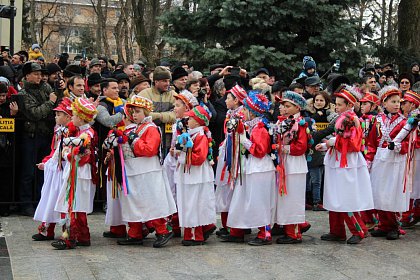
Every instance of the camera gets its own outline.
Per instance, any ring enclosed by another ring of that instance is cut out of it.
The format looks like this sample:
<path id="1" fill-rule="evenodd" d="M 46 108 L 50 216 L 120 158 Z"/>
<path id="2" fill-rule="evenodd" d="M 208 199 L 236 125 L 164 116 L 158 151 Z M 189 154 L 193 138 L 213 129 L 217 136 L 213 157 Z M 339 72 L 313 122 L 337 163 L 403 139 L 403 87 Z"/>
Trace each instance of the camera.
<path id="1" fill-rule="evenodd" d="M 204 101 L 204 99 L 207 94 L 207 90 L 204 88 L 200 88 L 198 92 L 197 100 L 200 101 Z"/>
<path id="2" fill-rule="evenodd" d="M 56 90 L 60 89 L 60 85 L 61 81 L 62 81 L 64 80 L 62 76 L 60 75 L 62 74 L 57 74 L 57 79 L 54 83 L 55 90 Z"/>
<path id="3" fill-rule="evenodd" d="M 232 67 L 230 70 L 230 74 L 232 75 L 239 76 L 240 72 L 240 69 L 242 68 L 238 67 Z"/>

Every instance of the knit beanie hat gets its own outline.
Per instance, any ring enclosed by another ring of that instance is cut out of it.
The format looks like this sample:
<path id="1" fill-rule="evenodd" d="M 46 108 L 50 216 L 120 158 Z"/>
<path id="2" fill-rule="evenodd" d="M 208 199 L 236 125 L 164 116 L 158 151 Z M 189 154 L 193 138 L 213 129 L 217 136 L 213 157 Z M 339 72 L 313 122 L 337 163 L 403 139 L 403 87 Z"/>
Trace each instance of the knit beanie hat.
<path id="1" fill-rule="evenodd" d="M 159 66 L 157 67 L 156 67 L 153 73 L 153 79 L 154 81 L 167 79 L 171 79 L 171 75 L 170 71 L 165 68 L 166 67 Z"/>

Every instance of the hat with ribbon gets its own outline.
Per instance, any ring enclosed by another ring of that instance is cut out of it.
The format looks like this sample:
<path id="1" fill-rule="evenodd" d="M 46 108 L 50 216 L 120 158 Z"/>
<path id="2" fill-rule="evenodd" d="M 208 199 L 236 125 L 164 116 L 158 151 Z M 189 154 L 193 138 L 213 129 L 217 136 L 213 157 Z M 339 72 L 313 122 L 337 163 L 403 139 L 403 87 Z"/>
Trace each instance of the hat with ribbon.
<path id="1" fill-rule="evenodd" d="M 353 105 L 359 100 L 362 98 L 362 94 L 359 88 L 355 87 L 356 86 L 343 85 L 333 94 L 337 97 L 340 97 L 344 99 Z"/>
<path id="2" fill-rule="evenodd" d="M 52 110 L 59 112 L 63 112 L 70 116 L 74 115 L 73 114 L 72 109 L 72 102 L 69 98 L 65 97 L 64 97 L 57 107 Z"/>
<path id="3" fill-rule="evenodd" d="M 368 92 L 359 100 L 362 104 L 362 102 L 369 102 L 371 103 L 379 106 L 380 105 L 380 101 L 379 97 L 375 94 L 370 92 Z"/>
<path id="4" fill-rule="evenodd" d="M 242 103 L 242 101 L 247 97 L 247 93 L 241 86 L 237 85 L 236 85 L 232 88 L 231 88 L 229 92 Z"/>
<path id="5" fill-rule="evenodd" d="M 191 110 L 185 113 L 184 115 L 192 118 L 197 121 L 198 124 L 202 126 L 208 126 L 210 120 L 210 116 L 205 108 L 201 106 L 196 106 Z"/>
<path id="6" fill-rule="evenodd" d="M 416 105 L 417 108 L 420 104 L 420 95 L 416 92 L 411 90 L 407 90 L 404 95 L 402 100 L 400 101 L 408 101 Z"/>

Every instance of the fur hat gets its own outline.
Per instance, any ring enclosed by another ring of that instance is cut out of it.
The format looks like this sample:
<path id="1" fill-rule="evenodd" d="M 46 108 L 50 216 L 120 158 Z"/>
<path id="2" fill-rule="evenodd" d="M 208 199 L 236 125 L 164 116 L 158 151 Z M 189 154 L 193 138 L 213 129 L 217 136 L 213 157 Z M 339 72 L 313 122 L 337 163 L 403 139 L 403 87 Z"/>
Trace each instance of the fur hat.
<path id="1" fill-rule="evenodd" d="M 401 97 L 402 93 L 397 87 L 393 86 L 384 86 L 379 92 L 379 97 L 381 101 L 382 102 L 383 102 L 389 97 L 393 95 L 397 95 Z"/>
<path id="2" fill-rule="evenodd" d="M 69 78 L 73 76 L 80 75 L 81 75 L 81 67 L 77 65 L 71 64 L 69 65 L 67 65 L 63 72 L 63 76 Z"/>
<path id="3" fill-rule="evenodd" d="M 151 112 L 153 111 L 153 102 L 149 99 L 138 95 L 134 95 L 127 101 L 126 106 L 130 108 L 131 107 L 136 107 L 145 109 Z"/>
<path id="4" fill-rule="evenodd" d="M 153 73 L 153 80 L 155 81 L 167 79 L 171 79 L 171 75 L 170 71 L 165 68 L 166 67 L 159 66 L 157 67 L 156 67 Z"/>
<path id="5" fill-rule="evenodd" d="M 93 73 L 88 76 L 88 80 L 87 83 L 89 87 L 93 86 L 93 85 L 101 83 L 103 80 L 100 74 L 98 73 Z"/>
<path id="6" fill-rule="evenodd" d="M 55 63 L 50 63 L 46 65 L 46 69 L 49 75 L 53 74 L 62 70 L 60 66 L 59 66 Z"/>
<path id="7" fill-rule="evenodd" d="M 292 91 L 288 91 L 284 92 L 283 96 L 280 102 L 282 103 L 287 102 L 289 102 L 295 105 L 301 109 L 304 109 L 306 106 L 307 105 L 306 100 L 303 96 L 299 94 Z"/>
<path id="8" fill-rule="evenodd" d="M 410 85 L 412 85 L 414 80 L 414 78 L 412 74 L 408 73 L 401 73 L 399 76 L 399 82 L 400 84 L 403 79 L 407 79 L 410 83 Z"/>
<path id="9" fill-rule="evenodd" d="M 188 72 L 182 67 L 181 66 L 177 66 L 172 69 L 172 80 L 174 81 L 183 77 L 184 77 L 188 76 Z"/>
<path id="10" fill-rule="evenodd" d="M 73 115 L 76 115 L 83 120 L 89 123 L 89 122 L 93 121 L 93 120 L 97 113 L 96 107 L 94 106 L 90 100 L 83 98 L 76 98 L 72 104 L 71 107 L 72 107 Z"/>
<path id="11" fill-rule="evenodd" d="M 244 106 L 251 111 L 257 116 L 261 116 L 266 112 L 269 110 L 271 103 L 263 93 L 262 94 L 260 90 L 251 90 L 243 101 Z"/>
<path id="12" fill-rule="evenodd" d="M 201 106 L 196 106 L 191 110 L 185 113 L 185 116 L 191 117 L 195 120 L 202 126 L 207 126 L 209 125 L 210 117 L 206 109 Z"/>
<path id="13" fill-rule="evenodd" d="M 24 64 L 22 68 L 22 72 L 23 76 L 25 76 L 33 72 L 40 71 L 42 70 L 41 66 L 37 63 L 32 62 L 28 62 Z"/>
<path id="14" fill-rule="evenodd" d="M 196 106 L 200 105 L 199 104 L 196 98 L 190 91 L 186 90 L 182 90 L 179 94 L 174 94 L 174 98 L 181 100 L 188 108 L 190 110 Z"/>

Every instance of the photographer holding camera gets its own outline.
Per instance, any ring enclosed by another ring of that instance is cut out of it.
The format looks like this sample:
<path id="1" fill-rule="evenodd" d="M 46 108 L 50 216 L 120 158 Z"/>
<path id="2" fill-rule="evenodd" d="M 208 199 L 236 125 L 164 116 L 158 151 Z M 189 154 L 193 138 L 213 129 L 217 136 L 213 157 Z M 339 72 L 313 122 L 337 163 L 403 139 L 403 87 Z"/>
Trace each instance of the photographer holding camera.
<path id="1" fill-rule="evenodd" d="M 197 79 L 191 79 L 187 82 L 186 89 L 189 91 L 196 97 L 201 107 L 207 108 L 211 115 L 210 118 L 211 116 L 210 122 L 214 121 L 217 115 L 217 113 L 212 104 L 208 99 L 208 92 L 206 88 L 204 87 L 200 87 L 200 81 Z"/>
<path id="2" fill-rule="evenodd" d="M 47 64 L 46 68 L 48 75 L 48 83 L 54 90 L 59 96 L 63 96 L 65 88 L 66 88 L 66 84 L 62 76 L 62 69 L 57 64 L 53 63 L 48 63 L 50 64 Z"/>

